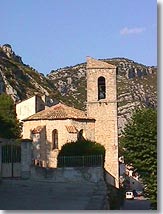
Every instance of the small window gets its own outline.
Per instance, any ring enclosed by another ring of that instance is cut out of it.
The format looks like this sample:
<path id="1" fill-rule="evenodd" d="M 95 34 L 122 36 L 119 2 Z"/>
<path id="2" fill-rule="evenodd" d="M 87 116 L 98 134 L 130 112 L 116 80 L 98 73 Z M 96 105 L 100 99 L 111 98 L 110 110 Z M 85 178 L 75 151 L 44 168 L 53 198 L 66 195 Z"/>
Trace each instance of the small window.
<path id="1" fill-rule="evenodd" d="M 80 141 L 84 140 L 84 133 L 82 128 L 78 133 L 78 140 Z"/>
<path id="2" fill-rule="evenodd" d="M 105 82 L 105 78 L 101 76 L 101 77 L 98 78 L 98 100 L 103 99 L 107 98 L 106 97 L 106 89 Z"/>
<path id="3" fill-rule="evenodd" d="M 52 149 L 58 149 L 58 132 L 55 128 L 55 130 L 53 130 L 52 135 L 52 142 L 53 146 L 52 144 Z"/>

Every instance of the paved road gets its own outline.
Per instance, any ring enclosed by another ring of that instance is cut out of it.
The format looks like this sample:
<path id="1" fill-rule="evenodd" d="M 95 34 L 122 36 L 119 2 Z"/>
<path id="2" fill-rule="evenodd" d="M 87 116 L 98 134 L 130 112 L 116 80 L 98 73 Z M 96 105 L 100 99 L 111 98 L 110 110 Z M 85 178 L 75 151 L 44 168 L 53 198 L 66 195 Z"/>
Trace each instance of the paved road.
<path id="1" fill-rule="evenodd" d="M 60 183 L 42 182 L 26 180 L 3 180 L 0 186 L 0 210 L 84 210 L 88 208 L 90 209 L 94 209 L 94 205 L 89 203 L 91 201 L 96 189 L 97 189 L 97 184 L 93 183 Z"/>
<path id="2" fill-rule="evenodd" d="M 123 207 L 120 209 L 125 210 L 150 210 L 150 204 L 149 200 L 147 200 L 144 198 L 136 198 L 133 200 L 125 200 Z"/>

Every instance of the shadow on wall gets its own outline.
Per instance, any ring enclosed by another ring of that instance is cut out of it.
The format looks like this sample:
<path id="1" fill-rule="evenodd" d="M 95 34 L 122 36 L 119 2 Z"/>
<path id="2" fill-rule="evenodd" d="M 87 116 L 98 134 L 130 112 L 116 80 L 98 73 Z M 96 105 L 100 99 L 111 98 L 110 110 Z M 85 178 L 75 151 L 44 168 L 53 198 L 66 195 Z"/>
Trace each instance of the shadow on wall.
<path id="1" fill-rule="evenodd" d="M 47 168 L 57 168 L 57 161 L 59 150 L 55 148 L 51 142 L 47 141 L 46 143 L 45 141 L 43 146 L 41 145 L 38 146 L 39 142 L 35 143 L 36 142 L 32 142 L 32 160 L 33 164 L 38 166 L 40 167 Z"/>
<path id="2" fill-rule="evenodd" d="M 119 189 L 115 187 L 116 181 L 115 183 L 115 178 L 109 173 L 105 170 L 104 171 L 104 179 L 107 187 L 107 191 L 108 199 L 110 206 L 110 210 L 120 210 L 120 208 L 122 205 L 124 201 L 124 192 L 122 188 L 119 188 Z"/>
<path id="3" fill-rule="evenodd" d="M 59 150 L 58 147 L 58 130 L 56 129 L 55 128 L 52 132 L 52 142 L 47 141 L 46 134 L 46 126 L 38 126 L 31 130 L 30 131 L 30 137 L 32 140 L 32 146 L 33 160 L 37 160 L 35 162 L 36 165 L 44 166 L 42 167 L 47 167 L 48 164 L 49 166 L 50 167 L 55 168 L 56 166 L 56 159 L 58 155 Z M 80 140 L 85 140 L 85 134 L 83 129 L 82 129 L 78 132 L 77 139 Z"/>
<path id="4" fill-rule="evenodd" d="M 77 139 L 78 141 L 82 141 L 86 140 L 84 130 L 82 129 L 78 132 Z"/>
<path id="5" fill-rule="evenodd" d="M 116 182 L 115 183 L 115 178 L 108 172 L 104 169 L 104 179 L 107 184 L 115 186 Z"/>

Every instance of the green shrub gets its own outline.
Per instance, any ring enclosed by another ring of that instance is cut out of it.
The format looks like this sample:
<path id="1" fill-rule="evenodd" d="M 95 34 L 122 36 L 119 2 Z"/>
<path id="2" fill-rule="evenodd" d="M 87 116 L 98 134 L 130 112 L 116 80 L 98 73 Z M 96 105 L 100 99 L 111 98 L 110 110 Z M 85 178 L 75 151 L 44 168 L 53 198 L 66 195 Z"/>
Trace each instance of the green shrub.
<path id="1" fill-rule="evenodd" d="M 74 156 L 91 155 L 105 155 L 105 149 L 101 144 L 87 140 L 79 140 L 75 142 L 68 143 L 64 145 L 63 146 L 60 152 L 59 151 L 59 156 Z"/>
<path id="2" fill-rule="evenodd" d="M 104 162 L 104 160 L 105 150 L 103 146 L 95 142 L 94 142 L 87 140 L 78 140 L 78 141 L 65 144 L 62 148 L 58 156 L 58 167 L 92 167 L 103 166 Z"/>

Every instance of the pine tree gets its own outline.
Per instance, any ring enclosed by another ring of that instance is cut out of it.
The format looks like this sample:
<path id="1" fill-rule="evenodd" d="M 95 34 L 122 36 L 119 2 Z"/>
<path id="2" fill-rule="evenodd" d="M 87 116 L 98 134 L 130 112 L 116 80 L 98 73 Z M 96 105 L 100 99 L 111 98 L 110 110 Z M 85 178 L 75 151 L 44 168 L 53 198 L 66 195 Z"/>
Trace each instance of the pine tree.
<path id="1" fill-rule="evenodd" d="M 148 109 L 145 108 L 140 110 L 140 109 L 135 111 L 131 119 L 124 129 L 122 136 L 120 140 L 120 147 L 123 148 L 124 155 L 126 163 L 134 166 L 136 172 L 138 172 L 142 179 L 146 187 L 145 190 L 146 195 L 150 198 L 151 204 L 155 210 L 157 206 L 157 114 L 156 110 L 148 108 Z"/>
<path id="2" fill-rule="evenodd" d="M 0 97 L 0 137 L 9 139 L 12 138 L 17 139 L 15 138 L 20 138 L 21 134 L 21 130 L 22 126 L 19 122 L 16 117 L 16 114 L 15 105 L 12 99 L 9 95 L 5 94 L 1 94 Z"/>

